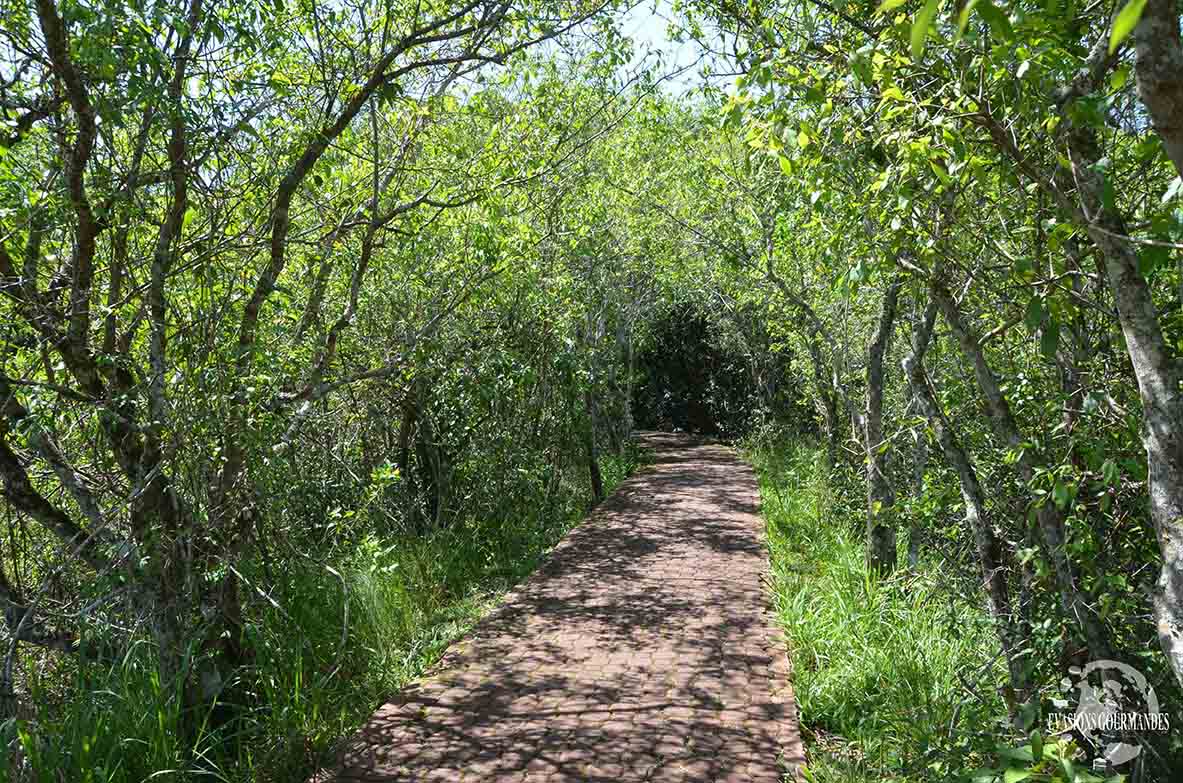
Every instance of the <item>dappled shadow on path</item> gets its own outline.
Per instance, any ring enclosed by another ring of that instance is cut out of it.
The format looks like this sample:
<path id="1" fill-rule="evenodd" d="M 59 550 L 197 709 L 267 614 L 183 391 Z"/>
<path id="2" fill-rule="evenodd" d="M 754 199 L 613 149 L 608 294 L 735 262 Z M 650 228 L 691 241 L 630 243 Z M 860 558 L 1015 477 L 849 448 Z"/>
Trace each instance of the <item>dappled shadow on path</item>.
<path id="1" fill-rule="evenodd" d="M 447 654 L 429 676 L 380 709 L 343 750 L 338 766 L 319 779 L 348 781 L 775 781 L 802 761 L 784 650 L 760 582 L 767 565 L 754 477 L 729 449 L 676 435 L 650 434 L 644 440 L 657 452 L 652 467 L 627 481 L 580 526 L 563 540 L 539 570 Z"/>

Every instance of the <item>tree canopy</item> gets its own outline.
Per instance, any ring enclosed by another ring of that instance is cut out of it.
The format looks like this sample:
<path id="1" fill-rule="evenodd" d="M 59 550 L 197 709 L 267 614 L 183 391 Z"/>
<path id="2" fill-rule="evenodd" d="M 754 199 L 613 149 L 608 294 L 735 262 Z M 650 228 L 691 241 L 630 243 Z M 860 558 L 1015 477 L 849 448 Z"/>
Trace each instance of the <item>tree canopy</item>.
<path id="1" fill-rule="evenodd" d="M 0 548 L 0 695 L 10 767 L 48 778 L 56 764 L 105 780 L 214 769 L 278 779 L 309 772 L 294 724 L 315 757 L 360 718 L 334 701 L 313 721 L 287 697 L 336 675 L 350 658 L 382 661 L 374 691 L 399 684 L 371 631 L 394 633 L 410 647 L 429 620 L 532 559 L 626 470 L 633 423 L 710 431 L 728 438 L 820 438 L 831 473 L 851 479 L 872 572 L 888 581 L 931 556 L 966 575 L 996 634 L 1005 737 L 1028 733 L 1068 667 L 1107 658 L 1136 662 L 1162 694 L 1183 695 L 1183 65 L 1178 6 L 1165 0 L 829 3 L 816 0 L 681 0 L 667 5 L 672 35 L 700 52 L 701 87 L 679 95 L 660 57 L 645 57 L 621 30 L 621 0 L 276 0 L 267 2 L 0 0 L 0 474 L 6 527 Z M 103 709 L 65 706 L 80 692 L 150 700 L 160 729 L 103 724 Z M 376 573 L 403 591 L 404 614 L 373 612 Z M 92 737 L 153 736 L 134 749 Z M 1159 760 L 1181 749 L 1163 739 Z"/>

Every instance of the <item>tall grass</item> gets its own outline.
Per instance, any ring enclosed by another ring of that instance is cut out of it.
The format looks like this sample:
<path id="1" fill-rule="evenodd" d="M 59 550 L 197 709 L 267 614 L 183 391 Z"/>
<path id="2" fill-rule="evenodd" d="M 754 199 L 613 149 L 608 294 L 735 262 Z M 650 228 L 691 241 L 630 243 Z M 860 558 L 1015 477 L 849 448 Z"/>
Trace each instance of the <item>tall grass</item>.
<path id="1" fill-rule="evenodd" d="M 997 720 L 1006 716 L 1002 700 L 992 686 L 1003 674 L 986 613 L 973 596 L 963 597 L 943 575 L 938 562 L 923 562 L 917 570 L 885 579 L 873 578 L 867 567 L 859 517 L 843 509 L 818 449 L 806 442 L 782 446 L 769 441 L 748 450 L 758 471 L 767 526 L 776 606 L 791 646 L 793 682 L 808 750 L 809 779 L 817 781 L 955 780 L 961 770 L 973 769 L 993 745 Z"/>
<path id="2" fill-rule="evenodd" d="M 118 660 L 101 665 L 69 663 L 32 679 L 33 714 L 0 726 L 0 754 L 15 748 L 14 758 L 0 758 L 0 775 L 9 768 L 17 780 L 41 783 L 138 783 L 142 781 L 299 781 L 330 759 L 336 743 L 357 728 L 384 701 L 438 660 L 448 645 L 472 626 L 509 588 L 533 571 L 552 546 L 583 517 L 588 499 L 585 489 L 572 485 L 550 511 L 528 507 L 505 519 L 459 520 L 428 535 L 369 535 L 326 561 L 289 564 L 279 573 L 245 574 L 249 583 L 268 586 L 253 596 L 247 643 L 254 657 L 226 691 L 234 703 L 214 704 L 198 717 L 196 735 L 180 734 L 182 698 L 161 685 L 151 646 L 139 643 Z M 602 464 L 606 487 L 611 489 L 630 473 L 640 455 L 631 452 L 622 458 L 607 457 Z"/>

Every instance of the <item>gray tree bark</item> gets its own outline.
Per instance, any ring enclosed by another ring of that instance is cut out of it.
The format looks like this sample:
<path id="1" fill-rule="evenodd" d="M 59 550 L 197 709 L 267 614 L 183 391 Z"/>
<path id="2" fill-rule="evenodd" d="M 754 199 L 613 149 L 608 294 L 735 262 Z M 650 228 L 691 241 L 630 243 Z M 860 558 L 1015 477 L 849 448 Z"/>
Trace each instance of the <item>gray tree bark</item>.
<path id="1" fill-rule="evenodd" d="M 1183 177 L 1183 45 L 1180 38 L 1179 7 L 1176 0 L 1148 0 L 1133 34 L 1136 79 L 1139 96 L 1150 114 L 1152 124 L 1177 172 Z"/>
<path id="2" fill-rule="evenodd" d="M 1088 129 L 1074 129 L 1069 139 L 1069 153 L 1091 239 L 1102 252 L 1110 289 L 1113 293 L 1126 346 L 1136 377 L 1143 409 L 1143 441 L 1147 455 L 1151 514 L 1164 562 L 1153 593 L 1154 616 L 1161 646 L 1178 681 L 1183 685 L 1183 395 L 1179 389 L 1183 378 L 1178 359 L 1164 338 L 1148 283 L 1138 269 L 1138 255 L 1129 239 L 1124 220 L 1100 198 L 1104 182 L 1094 166 L 1102 154 L 1093 132 Z"/>
<path id="3" fill-rule="evenodd" d="M 987 361 L 978 339 L 963 317 L 950 291 L 938 278 L 931 280 L 930 290 L 934 301 L 951 329 L 967 359 L 972 363 L 976 380 L 992 424 L 999 438 L 1019 455 L 1017 461 L 1020 474 L 1028 485 L 1035 479 L 1037 461 L 1020 430 L 998 380 Z M 1067 616 L 1075 620 L 1083 635 L 1092 659 L 1107 658 L 1109 648 L 1103 626 L 1093 611 L 1079 586 L 1076 570 L 1066 553 L 1066 537 L 1062 515 L 1053 503 L 1045 502 L 1036 509 L 1036 518 L 1041 534 L 1044 552 L 1053 567 L 1062 606 Z"/>
<path id="4" fill-rule="evenodd" d="M 1008 665 L 1009 687 L 1005 695 L 1012 718 L 1016 715 L 1018 706 L 1028 698 L 1029 685 L 1019 652 L 1022 648 L 1023 637 L 1012 604 L 1005 561 L 1005 549 L 995 527 L 988 518 L 984 492 L 970 458 L 941 407 L 922 363 L 935 321 L 937 305 L 930 302 L 914 336 L 911 353 L 903 360 L 902 365 L 921 411 L 928 423 L 945 458 L 957 475 L 965 508 L 966 521 L 974 535 L 980 569 L 987 596 L 989 610 L 996 627 L 1002 649 Z"/>
<path id="5" fill-rule="evenodd" d="M 585 438 L 590 484 L 594 501 L 600 504 L 605 498 L 605 493 L 602 475 L 599 463 L 599 457 L 596 434 L 598 424 L 595 400 L 590 388 L 585 391 L 584 398 L 588 422 Z"/>
<path id="6" fill-rule="evenodd" d="M 814 332 L 806 340 L 809 349 L 812 369 L 818 398 L 824 434 L 826 439 L 826 450 L 827 466 L 832 469 L 836 464 L 840 434 L 837 399 L 831 384 L 827 366 L 818 343 L 818 333 Z"/>

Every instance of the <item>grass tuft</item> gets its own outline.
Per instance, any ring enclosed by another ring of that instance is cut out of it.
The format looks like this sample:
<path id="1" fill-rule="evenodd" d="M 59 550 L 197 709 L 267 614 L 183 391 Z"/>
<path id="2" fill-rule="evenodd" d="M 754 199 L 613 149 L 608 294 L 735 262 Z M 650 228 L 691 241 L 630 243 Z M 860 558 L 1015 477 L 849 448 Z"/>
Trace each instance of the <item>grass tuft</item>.
<path id="1" fill-rule="evenodd" d="M 759 445 L 748 452 L 759 473 L 763 510 L 767 523 L 776 608 L 790 643 L 794 686 L 809 757 L 809 779 L 820 782 L 955 779 L 959 770 L 970 769 L 991 745 L 991 724 L 1006 713 L 1000 695 L 986 683 L 998 683 L 1003 674 L 985 610 L 952 591 L 935 562 L 922 562 L 917 572 L 902 571 L 888 579 L 875 579 L 868 568 L 858 522 L 840 510 L 820 451 L 808 443 L 799 443 L 786 447 Z"/>

